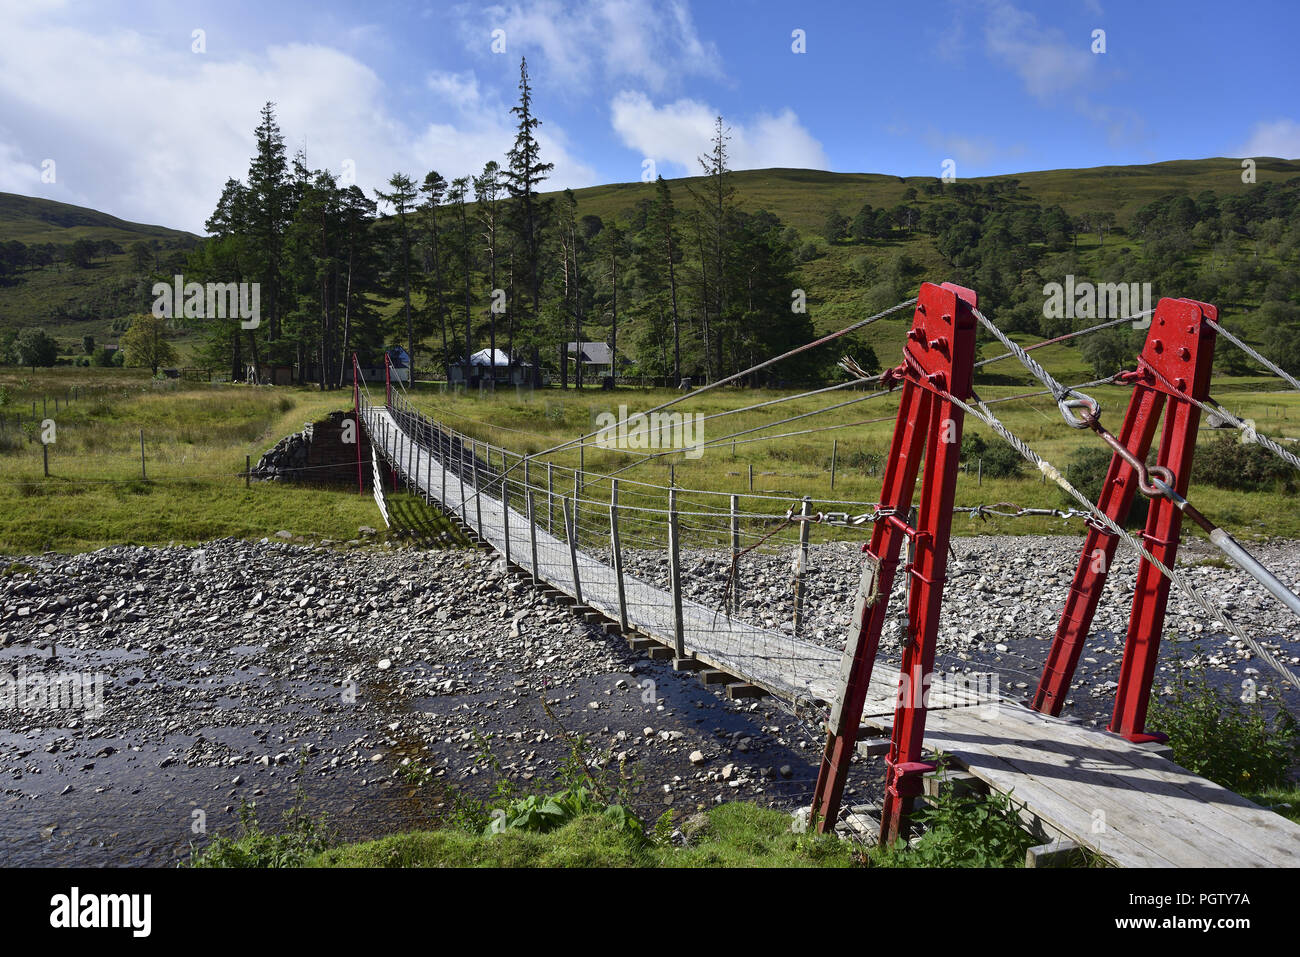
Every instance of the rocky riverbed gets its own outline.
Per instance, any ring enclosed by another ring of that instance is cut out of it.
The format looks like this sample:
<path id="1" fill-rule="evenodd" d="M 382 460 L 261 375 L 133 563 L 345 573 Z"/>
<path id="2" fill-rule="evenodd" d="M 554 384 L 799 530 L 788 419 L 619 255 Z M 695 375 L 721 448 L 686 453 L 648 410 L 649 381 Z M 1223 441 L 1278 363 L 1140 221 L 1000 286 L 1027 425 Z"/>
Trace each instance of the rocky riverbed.
<path id="1" fill-rule="evenodd" d="M 737 797 L 790 808 L 809 797 L 821 744 L 813 730 L 770 699 L 735 703 L 661 662 L 651 662 L 505 573 L 501 562 L 475 550 L 293 544 L 272 539 L 255 542 L 222 540 L 196 548 L 117 547 L 75 556 L 51 554 L 0 559 L 0 675 L 28 690 L 28 700 L 0 705 L 0 864 L 174 864 L 217 833 L 233 830 L 241 801 L 255 803 L 262 822 L 273 826 L 296 797 L 309 814 L 324 813 L 340 837 L 356 838 L 438 823 L 447 811 L 445 783 L 486 797 L 500 768 L 524 788 L 547 789 L 568 750 L 567 735 L 587 735 L 590 760 L 626 767 L 638 781 L 635 808 L 647 819 Z M 1078 555 L 1079 538 L 956 538 L 940 639 L 940 668 L 996 671 L 1007 694 L 1031 694 Z M 1162 693 L 1177 668 L 1202 664 L 1228 689 L 1252 679 L 1266 698 L 1279 694 L 1268 670 L 1174 595 L 1157 691 Z M 1089 721 L 1106 722 L 1127 621 L 1134 562 L 1121 557 L 1080 669 L 1068 710 Z M 1292 664 L 1300 664 L 1300 639 L 1286 611 L 1242 574 L 1206 563 L 1210 553 L 1191 545 L 1181 556 L 1204 593 Z M 831 646 L 841 642 L 862 563 L 857 545 L 813 545 L 804 636 Z M 791 628 L 791 554 L 749 554 L 742 565 L 742 615 L 776 630 Z M 686 593 L 708 604 L 720 602 L 729 568 L 725 554 L 689 551 L 684 554 Z M 1254 545 L 1258 556 L 1300 590 L 1300 542 Z M 871 800 L 880 792 L 881 764 L 875 759 L 857 764 L 848 800 Z M 629 571 L 653 580 L 667 575 L 661 555 L 630 551 Z M 82 697 L 72 704 L 50 700 L 51 681 L 80 675 Z M 882 655 L 897 656 L 896 620 L 882 640 Z M 412 767 L 428 770 L 430 785 L 410 784 Z"/>

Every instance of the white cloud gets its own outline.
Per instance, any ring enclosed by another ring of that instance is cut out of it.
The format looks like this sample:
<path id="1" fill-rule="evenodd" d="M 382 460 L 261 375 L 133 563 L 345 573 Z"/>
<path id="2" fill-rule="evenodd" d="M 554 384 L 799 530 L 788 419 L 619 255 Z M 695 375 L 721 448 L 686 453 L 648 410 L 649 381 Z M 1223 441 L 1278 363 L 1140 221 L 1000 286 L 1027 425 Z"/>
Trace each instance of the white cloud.
<path id="1" fill-rule="evenodd" d="M 567 4 L 552 0 L 533 0 L 462 11 L 461 29 L 466 42 L 489 50 L 492 30 L 504 29 L 507 54 L 541 54 L 538 76 L 552 82 L 557 92 L 581 92 L 598 76 L 610 83 L 629 79 L 655 92 L 676 88 L 685 77 L 721 77 L 721 57 L 714 43 L 700 39 L 687 3 L 677 0 L 650 2 L 646 0 L 590 0 Z"/>
<path id="2" fill-rule="evenodd" d="M 611 123 L 625 145 L 656 161 L 657 166 L 672 164 L 680 172 L 696 176 L 700 171 L 698 158 L 709 150 L 718 111 L 696 100 L 682 99 L 658 107 L 642 92 L 623 91 L 615 96 L 611 106 Z M 735 169 L 757 169 L 778 167 L 828 169 L 829 163 L 820 142 L 803 127 L 795 113 L 788 108 L 777 114 L 760 114 L 743 123 L 724 120 L 724 126 L 730 128 L 730 166 Z"/>
<path id="3" fill-rule="evenodd" d="M 310 165 L 339 171 L 348 159 L 355 165 L 357 184 L 371 193 L 399 169 L 419 179 L 432 167 L 449 177 L 478 172 L 490 157 L 500 161 L 513 139 L 508 106 L 482 94 L 474 74 L 432 74 L 427 84 L 441 106 L 429 124 L 399 120 L 389 108 L 390 92 L 375 72 L 355 57 L 330 47 L 310 44 L 278 45 L 229 59 L 190 53 L 188 35 L 182 44 L 123 29 L 94 31 L 35 19 L 16 22 L 0 36 L 0 116 L 5 116 L 6 134 L 0 136 L 0 187 L 97 208 L 124 218 L 201 231 L 228 177 L 244 177 L 255 146 L 253 132 L 262 103 L 273 100 L 289 154 L 302 148 Z M 594 173 L 566 151 L 563 131 L 548 124 L 539 135 L 546 159 L 557 164 L 548 186 L 579 186 L 594 183 Z M 32 184 L 29 170 L 47 157 L 57 161 L 57 184 Z M 59 69 L 49 69 L 52 51 L 78 51 L 60 59 Z"/>
<path id="4" fill-rule="evenodd" d="M 40 162 L 25 158 L 16 144 L 0 140 L 0 192 L 9 192 L 29 195 L 38 193 L 42 185 L 41 178 Z"/>
<path id="5" fill-rule="evenodd" d="M 1088 45 L 1067 42 L 1059 31 L 1041 27 L 1033 15 L 1020 10 L 1006 2 L 993 2 L 989 8 L 989 17 L 985 27 L 985 36 L 989 51 L 1002 60 L 1019 75 L 1027 91 L 1040 100 L 1047 100 L 1060 93 L 1072 90 L 1093 79 L 1097 55 L 1091 53 Z"/>
<path id="6" fill-rule="evenodd" d="M 1240 157 L 1274 157 L 1288 159 L 1300 158 L 1300 123 L 1290 119 L 1281 118 L 1270 122 L 1259 122 L 1253 127 L 1249 140 L 1233 154 Z"/>
<path id="7" fill-rule="evenodd" d="M 1092 54 L 1090 36 L 1085 40 L 1070 40 L 1059 30 L 1042 26 L 1034 15 L 1021 10 L 1006 0 L 988 0 L 984 35 L 988 51 L 1018 75 L 1026 91 L 1042 103 L 1065 101 L 1078 113 L 1105 129 L 1112 145 L 1139 138 L 1144 130 L 1143 119 L 1134 110 L 1097 103 L 1091 96 L 1107 80 L 1099 66 L 1106 54 Z"/>

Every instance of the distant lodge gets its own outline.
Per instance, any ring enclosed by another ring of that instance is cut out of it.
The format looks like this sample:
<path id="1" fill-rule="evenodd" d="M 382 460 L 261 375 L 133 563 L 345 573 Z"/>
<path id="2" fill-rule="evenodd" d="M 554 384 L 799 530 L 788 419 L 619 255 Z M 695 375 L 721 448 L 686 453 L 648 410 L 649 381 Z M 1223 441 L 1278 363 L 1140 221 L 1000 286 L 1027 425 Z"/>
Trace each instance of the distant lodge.
<path id="1" fill-rule="evenodd" d="M 484 348 L 470 355 L 469 388 L 527 386 L 533 383 L 533 364 L 516 356 L 512 358 L 504 350 Z M 568 380 L 576 383 L 578 365 L 581 365 L 583 382 L 594 385 L 610 381 L 615 374 L 614 352 L 606 342 L 567 342 Z M 383 385 L 386 380 L 407 385 L 412 381 L 410 356 L 402 346 L 393 346 L 375 356 L 361 356 L 357 371 L 368 386 Z M 315 362 L 300 366 L 289 363 L 263 363 L 257 367 L 250 363 L 246 370 L 246 381 L 266 385 L 287 385 L 316 382 L 319 377 L 319 368 Z M 449 357 L 446 363 L 447 382 L 453 386 L 463 386 L 466 380 L 464 360 Z M 549 384 L 553 377 L 544 371 L 540 379 L 543 385 Z M 344 380 L 350 387 L 352 375 L 349 367 L 344 374 Z M 166 370 L 169 375 L 179 370 Z"/>

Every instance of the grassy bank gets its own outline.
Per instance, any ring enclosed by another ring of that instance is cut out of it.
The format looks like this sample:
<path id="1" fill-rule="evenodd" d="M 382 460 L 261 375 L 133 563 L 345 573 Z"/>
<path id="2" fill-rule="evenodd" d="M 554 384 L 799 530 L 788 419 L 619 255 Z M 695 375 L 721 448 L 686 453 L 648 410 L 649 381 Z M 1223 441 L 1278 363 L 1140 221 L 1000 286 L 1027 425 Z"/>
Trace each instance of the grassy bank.
<path id="1" fill-rule="evenodd" d="M 350 391 L 320 393 L 309 387 L 258 388 L 179 382 L 155 383 L 136 370 L 58 368 L 36 372 L 0 370 L 0 551 L 84 550 L 114 543 L 194 542 L 225 536 L 260 538 L 283 529 L 308 538 L 352 539 L 359 527 L 380 521 L 372 500 L 351 490 L 256 484 L 246 490 L 240 472 L 283 436 L 351 402 Z M 806 493 L 821 510 L 839 510 L 829 500 L 875 501 L 899 399 L 892 394 L 737 437 L 735 447 L 725 437 L 866 395 L 849 389 L 739 413 L 733 410 L 786 396 L 788 392 L 723 388 L 674 408 L 703 415 L 703 451 L 697 458 L 680 452 L 648 460 L 614 449 L 569 450 L 549 457 L 562 470 L 582 464 L 589 473 L 621 471 L 623 501 L 630 506 L 664 508 L 667 493 L 635 483 L 667 486 L 671 472 L 680 488 L 722 493 L 748 492 L 751 466 L 754 491 L 772 496 L 745 506 L 778 515 Z M 681 394 L 667 390 L 546 390 L 527 395 L 457 396 L 426 386 L 414 393 L 417 406 L 454 428 L 517 452 L 538 452 L 592 430 L 597 413 L 646 410 Z M 1004 475 L 994 463 L 1004 443 L 979 423 L 968 422 L 964 435 L 984 440 L 985 450 L 968 453 L 955 497 L 960 507 L 1005 502 L 1035 508 L 1064 506 L 1062 493 L 1026 468 Z M 1236 535 L 1300 537 L 1300 516 L 1291 494 L 1279 487 L 1250 492 L 1200 483 L 1193 474 L 1192 501 Z M 1054 464 L 1067 470 L 1078 451 L 1101 446 L 1095 435 L 1066 428 L 1050 401 L 1038 396 L 994 405 L 999 417 Z M 1270 436 L 1300 437 L 1300 395 L 1270 392 L 1268 379 L 1235 379 L 1219 386 L 1223 401 Z M 1054 518 L 980 519 L 957 515 L 955 534 L 1079 534 L 1081 522 Z M 608 483 L 588 482 L 580 517 L 585 541 L 606 535 L 599 505 L 608 498 Z M 1117 428 L 1129 394 L 1125 389 L 1103 386 L 1089 391 L 1102 402 L 1105 422 Z M 715 544 L 726 534 L 721 522 L 686 521 L 683 533 L 686 544 Z M 1033 391 L 1022 383 L 980 385 L 986 401 Z M 629 545 L 660 543 L 662 522 L 629 532 Z M 682 493 L 683 507 L 726 508 L 726 499 Z M 1072 350 L 1051 346 L 1044 358 L 1054 368 L 1078 361 Z M 55 424 L 45 477 L 41 435 L 46 418 Z M 862 533 L 818 527 L 813 541 Z M 561 470 L 557 492 L 569 491 L 573 479 Z M 771 440 L 767 436 L 809 429 L 822 430 Z M 754 538 L 767 529 L 759 522 L 745 533 Z M 140 433 L 144 432 L 144 479 L 141 475 Z M 830 483 L 831 455 L 836 459 L 836 486 Z M 1203 430 L 1202 444 L 1220 438 Z M 1080 368 L 1069 381 L 1087 378 Z M 76 389 L 82 398 L 65 405 Z"/>
<path id="2" fill-rule="evenodd" d="M 307 388 L 267 388 L 175 382 L 156 384 L 135 370 L 57 369 L 34 373 L 0 370 L 0 412 L 6 420 L 0 439 L 0 552 L 81 551 L 113 544 L 191 543 L 222 537 L 260 538 L 284 530 L 310 538 L 354 539 L 359 526 L 381 523 L 372 498 L 349 490 L 256 483 L 247 489 L 242 475 L 247 455 L 254 462 L 280 438 L 335 409 L 351 407 L 351 391 L 320 393 Z M 54 441 L 49 446 L 49 477 L 44 474 L 41 433 L 44 418 L 54 422 Z M 140 433 L 144 433 L 144 475 L 142 479 Z M 65 405 L 75 386 L 83 397 Z"/>
<path id="3" fill-rule="evenodd" d="M 676 406 L 671 410 L 713 416 L 702 422 L 703 451 L 697 456 L 679 453 L 650 458 L 615 449 L 570 449 L 545 458 L 561 466 L 608 474 L 618 470 L 624 499 L 635 505 L 663 508 L 665 493 L 637 486 L 638 482 L 667 487 L 671 474 L 679 488 L 720 493 L 748 492 L 752 466 L 754 492 L 775 496 L 766 511 L 782 514 L 800 495 L 812 495 L 815 509 L 838 510 L 815 503 L 839 500 L 875 502 L 898 408 L 898 393 L 855 403 L 869 392 L 844 390 L 740 413 L 732 410 L 788 396 L 790 392 L 723 388 Z M 506 391 L 481 396 L 417 392 L 415 404 L 426 413 L 471 436 L 522 453 L 538 453 L 595 429 L 597 414 L 649 409 L 681 395 L 671 390 L 548 390 L 531 393 Z M 1065 507 L 1064 494 L 1009 451 L 1002 439 L 981 423 L 967 419 L 963 436 L 984 443 L 984 451 L 967 454 L 957 486 L 956 505 L 963 506 L 1008 502 L 1028 508 Z M 1194 467 L 1191 498 L 1198 506 L 1240 537 L 1279 536 L 1300 537 L 1300 512 L 1283 484 L 1251 492 L 1197 481 L 1206 470 Z M 1000 402 L 992 407 L 1002 422 L 1076 482 L 1082 480 L 1074 459 L 1083 452 L 1106 448 L 1092 432 L 1067 428 L 1048 396 Z M 1262 434 L 1300 439 L 1300 394 L 1275 392 L 1268 379 L 1225 379 L 1217 389 L 1225 405 L 1241 416 L 1255 420 Z M 1082 523 L 1053 518 L 983 519 L 956 516 L 954 534 L 1077 534 Z M 1104 386 L 1087 390 L 1102 403 L 1104 424 L 1118 431 L 1132 389 Z M 985 401 L 1008 399 L 1036 389 L 1032 385 L 1009 383 L 977 386 Z M 1042 359 L 1053 369 L 1078 359 L 1073 350 L 1051 346 Z M 594 503 L 608 498 L 608 483 L 592 482 L 583 494 Z M 777 425 L 773 423 L 847 401 L 845 407 Z M 695 497 L 696 503 L 726 510 L 726 498 Z M 1221 441 L 1222 433 L 1202 428 L 1199 443 Z M 1080 367 L 1063 381 L 1080 381 L 1093 377 Z M 831 461 L 836 460 L 835 486 L 831 489 Z M 805 434 L 767 438 L 792 431 Z M 1009 457 L 1013 473 L 1004 472 Z"/>

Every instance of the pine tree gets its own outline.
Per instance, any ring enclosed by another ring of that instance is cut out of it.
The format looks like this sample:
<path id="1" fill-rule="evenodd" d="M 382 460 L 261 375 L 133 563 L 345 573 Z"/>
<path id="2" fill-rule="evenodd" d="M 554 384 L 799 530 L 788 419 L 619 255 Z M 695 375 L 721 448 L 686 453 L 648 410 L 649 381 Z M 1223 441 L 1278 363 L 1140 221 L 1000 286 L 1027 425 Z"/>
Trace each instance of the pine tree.
<path id="1" fill-rule="evenodd" d="M 519 91 L 521 100 L 510 110 L 518 119 L 516 139 L 507 156 L 508 169 L 505 174 L 507 188 L 514 202 L 511 225 L 520 239 L 522 266 L 525 271 L 531 295 L 529 310 L 531 329 L 534 384 L 540 385 L 540 346 L 538 341 L 540 320 L 540 240 L 548 205 L 539 200 L 536 189 L 553 167 L 552 163 L 540 163 L 540 152 L 535 132 L 540 123 L 532 111 L 532 96 L 525 58 L 521 58 Z"/>
<path id="2" fill-rule="evenodd" d="M 385 193 L 376 189 L 376 197 L 392 205 L 396 214 L 401 252 L 401 283 L 404 300 L 404 314 L 406 326 L 410 381 L 414 383 L 416 358 L 414 324 L 411 305 L 410 234 L 407 218 L 413 207 L 418 194 L 414 180 L 405 173 L 398 172 L 393 174 L 388 183 L 392 192 Z"/>

